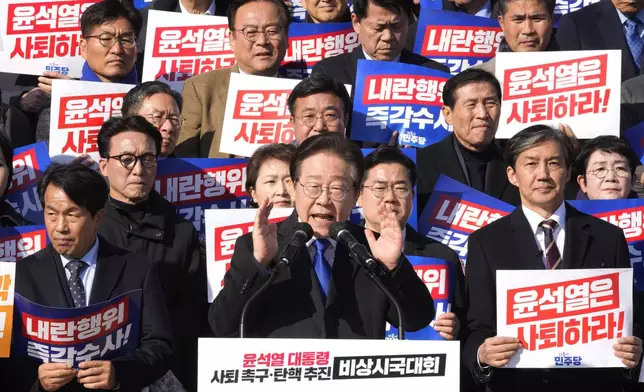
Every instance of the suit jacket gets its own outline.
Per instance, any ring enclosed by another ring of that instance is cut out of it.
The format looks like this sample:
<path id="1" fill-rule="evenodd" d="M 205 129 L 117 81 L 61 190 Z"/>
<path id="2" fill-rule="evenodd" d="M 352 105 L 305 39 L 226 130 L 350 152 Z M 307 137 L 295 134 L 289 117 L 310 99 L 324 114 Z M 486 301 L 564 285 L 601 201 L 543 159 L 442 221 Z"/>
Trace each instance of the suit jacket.
<path id="1" fill-rule="evenodd" d="M 140 339 L 138 348 L 112 360 L 122 392 L 138 392 L 165 374 L 169 368 L 168 362 L 173 352 L 173 341 L 168 312 L 158 278 L 155 266 L 146 259 L 123 249 L 115 247 L 99 236 L 98 259 L 89 304 L 100 303 L 133 290 L 142 289 Z M 22 260 L 16 266 L 16 292 L 31 301 L 42 305 L 61 308 L 70 308 L 74 307 L 63 265 L 59 254 L 50 246 Z M 25 391 L 31 386 L 31 391 L 38 391 L 39 382 L 37 374 L 38 364 L 31 360 L 17 359 L 15 383 L 10 390 Z M 62 392 L 87 390 L 73 380 L 58 391 Z"/>
<path id="2" fill-rule="evenodd" d="M 418 171 L 418 214 L 420 215 L 430 197 L 434 187 L 440 175 L 444 174 L 467 185 L 467 180 L 455 149 L 453 134 L 449 134 L 446 138 L 439 142 L 421 149 L 417 151 L 417 166 L 423 169 Z M 488 163 L 485 184 L 485 193 L 515 206 L 521 203 L 518 188 L 509 183 L 506 173 L 506 166 L 499 150 L 498 157 Z"/>
<path id="3" fill-rule="evenodd" d="M 622 81 L 632 78 L 640 74 L 635 66 L 631 52 L 627 43 L 623 28 L 616 9 L 610 0 L 601 0 L 600 2 L 592 4 L 577 11 L 563 15 L 559 21 L 556 38 L 562 50 L 597 50 L 618 49 L 622 51 Z"/>
<path id="4" fill-rule="evenodd" d="M 644 121 L 644 75 L 640 75 L 622 83 L 621 90 L 621 119 L 620 124 L 621 134 L 623 138 L 624 131 Z"/>
<path id="5" fill-rule="evenodd" d="M 469 303 L 467 318 L 468 335 L 463 354 L 463 360 L 475 379 L 482 383 L 481 374 L 477 364 L 477 350 L 485 339 L 496 335 L 496 270 L 537 270 L 545 268 L 534 235 L 522 208 L 519 207 L 512 213 L 471 234 L 469 239 L 466 269 L 466 281 Z M 581 212 L 566 203 L 565 232 L 565 241 L 560 268 L 566 269 L 597 268 L 630 268 L 630 260 L 628 248 L 622 230 L 611 224 Z M 487 383 L 487 391 L 520 391 L 524 392 L 541 391 L 620 391 L 622 369 L 567 369 L 563 370 L 493 369 L 491 377 Z"/>
<path id="6" fill-rule="evenodd" d="M 307 249 L 304 245 L 293 262 L 281 271 L 276 281 L 249 306 L 245 321 L 245 328 L 247 337 L 298 338 L 384 338 L 386 321 L 398 326 L 398 318 L 395 308 L 378 288 L 349 256 L 348 250 L 338 243 L 335 255 L 328 297 L 324 304 L 318 281 Z M 249 233 L 238 238 L 229 271 L 225 275 L 223 288 L 210 307 L 209 320 L 216 337 L 238 337 L 241 311 L 246 302 L 268 279 L 268 275 L 255 261 L 253 255 L 252 235 Z M 405 329 L 409 331 L 419 330 L 429 324 L 434 315 L 433 302 L 425 285 L 418 277 L 410 263 L 403 256 L 397 268 L 379 278 L 399 300 L 406 324 Z M 278 225 L 279 253 L 290 240 L 298 217 L 295 213 Z M 367 244 L 364 232 L 359 226 L 351 225 L 350 229 L 355 238 L 363 244 Z"/>

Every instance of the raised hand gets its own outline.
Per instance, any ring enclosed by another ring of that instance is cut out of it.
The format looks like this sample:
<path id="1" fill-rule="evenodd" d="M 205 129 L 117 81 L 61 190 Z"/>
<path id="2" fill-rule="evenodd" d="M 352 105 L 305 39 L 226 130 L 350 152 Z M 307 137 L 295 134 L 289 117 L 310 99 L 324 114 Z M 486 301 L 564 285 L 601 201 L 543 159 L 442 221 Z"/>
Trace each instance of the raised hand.
<path id="1" fill-rule="evenodd" d="M 403 241 L 402 230 L 391 205 L 387 203 L 380 203 L 378 209 L 380 216 L 380 237 L 376 240 L 374 234 L 369 229 L 365 229 L 365 235 L 368 241 L 370 249 L 374 257 L 387 267 L 389 270 L 393 270 L 397 265 L 401 257 L 403 246 Z"/>
<path id="2" fill-rule="evenodd" d="M 278 250 L 277 231 L 277 227 L 275 223 L 270 223 L 268 218 L 273 207 L 273 203 L 267 198 L 260 202 L 259 208 L 256 215 L 252 234 L 254 253 L 255 259 L 261 264 L 267 266 L 277 255 Z"/>

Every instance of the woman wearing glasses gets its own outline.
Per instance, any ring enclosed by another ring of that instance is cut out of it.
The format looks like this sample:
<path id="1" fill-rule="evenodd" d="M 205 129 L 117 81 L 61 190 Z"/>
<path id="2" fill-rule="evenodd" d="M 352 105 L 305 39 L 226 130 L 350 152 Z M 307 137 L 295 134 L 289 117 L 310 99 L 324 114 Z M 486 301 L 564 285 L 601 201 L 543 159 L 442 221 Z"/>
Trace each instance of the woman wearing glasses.
<path id="1" fill-rule="evenodd" d="M 296 152 L 295 146 L 280 143 L 263 146 L 256 150 L 248 161 L 247 172 L 246 188 L 252 200 L 251 207 L 257 207 L 261 201 L 268 199 L 272 203 L 274 207 L 292 207 L 293 203 L 291 194 L 293 187 L 289 171 L 289 165 Z"/>

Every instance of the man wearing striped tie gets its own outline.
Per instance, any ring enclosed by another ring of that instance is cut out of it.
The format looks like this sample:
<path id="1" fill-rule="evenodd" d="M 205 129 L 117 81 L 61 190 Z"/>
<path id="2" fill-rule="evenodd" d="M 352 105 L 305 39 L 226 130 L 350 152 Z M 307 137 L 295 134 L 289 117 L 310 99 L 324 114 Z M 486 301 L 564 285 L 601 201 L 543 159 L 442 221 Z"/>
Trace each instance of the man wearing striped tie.
<path id="1" fill-rule="evenodd" d="M 485 384 L 487 391 L 561 391 L 565 390 L 594 391 L 622 391 L 622 380 L 633 376 L 630 371 L 619 369 L 552 369 L 548 370 L 528 369 L 505 369 L 504 367 L 522 345 L 516 337 L 496 336 L 496 270 L 578 269 L 599 268 L 630 268 L 629 252 L 622 230 L 602 220 L 580 212 L 564 201 L 564 187 L 571 177 L 572 147 L 568 138 L 560 131 L 541 124 L 524 129 L 509 140 L 505 153 L 508 181 L 519 189 L 522 204 L 514 212 L 473 233 L 469 239 L 466 269 L 466 282 L 470 305 L 467 316 L 468 331 L 462 359 L 477 382 Z M 642 341 L 634 336 L 615 339 L 614 353 L 630 370 L 638 365 L 642 351 Z"/>

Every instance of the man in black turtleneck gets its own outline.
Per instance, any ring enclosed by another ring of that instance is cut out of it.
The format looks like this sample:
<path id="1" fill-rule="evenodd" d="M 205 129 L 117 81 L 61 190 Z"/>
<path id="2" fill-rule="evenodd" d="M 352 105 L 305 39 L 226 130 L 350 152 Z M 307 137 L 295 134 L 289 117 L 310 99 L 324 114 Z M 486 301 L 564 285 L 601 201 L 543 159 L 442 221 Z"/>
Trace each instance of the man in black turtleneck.
<path id="1" fill-rule="evenodd" d="M 175 352 L 170 369 L 188 391 L 196 391 L 197 339 L 207 326 L 207 289 L 205 259 L 201 255 L 198 235 L 192 223 L 178 216 L 174 207 L 153 189 L 156 175 L 157 163 L 162 141 L 160 132 L 142 117 L 133 116 L 122 118 L 113 118 L 104 123 L 98 135 L 98 147 L 101 158 L 98 164 L 102 173 L 108 180 L 110 192 L 105 208 L 105 218 L 98 232 L 114 245 L 145 256 L 156 264 L 163 292 L 169 309 L 175 344 Z M 168 375 L 162 382 L 173 378 Z"/>
<path id="2" fill-rule="evenodd" d="M 506 168 L 501 151 L 494 141 L 500 115 L 501 88 L 496 78 L 490 73 L 480 69 L 468 69 L 449 79 L 443 88 L 443 114 L 448 124 L 453 125 L 453 133 L 441 141 L 417 151 L 417 163 L 419 168 L 418 189 L 419 216 L 427 202 L 440 175 L 444 174 L 469 186 L 513 205 L 517 205 L 521 201 L 516 187 L 510 185 L 507 179 Z"/>

